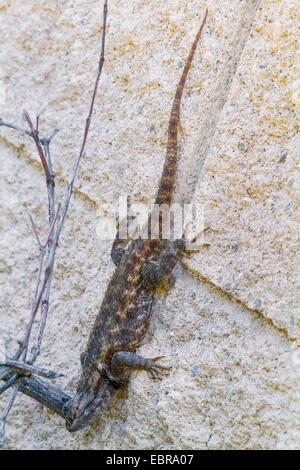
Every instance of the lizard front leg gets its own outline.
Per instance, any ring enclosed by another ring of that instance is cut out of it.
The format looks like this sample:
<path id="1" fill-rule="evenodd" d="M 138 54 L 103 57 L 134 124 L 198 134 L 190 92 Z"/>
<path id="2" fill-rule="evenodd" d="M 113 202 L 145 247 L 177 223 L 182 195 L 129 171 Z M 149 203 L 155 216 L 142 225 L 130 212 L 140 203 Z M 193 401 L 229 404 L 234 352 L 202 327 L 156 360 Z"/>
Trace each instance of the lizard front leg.
<path id="1" fill-rule="evenodd" d="M 210 230 L 210 227 L 208 226 L 199 231 L 199 233 L 191 239 L 189 241 L 186 237 L 186 233 L 185 232 L 187 228 L 187 226 L 185 230 L 182 239 L 177 241 L 179 242 L 177 246 L 179 251 L 179 254 L 185 256 L 199 251 L 203 247 L 210 246 L 210 243 L 204 240 L 204 235 L 206 231 Z M 199 242 L 197 238 L 201 236 L 203 237 L 201 241 Z"/>
<path id="2" fill-rule="evenodd" d="M 152 359 L 143 357 L 135 353 L 125 351 L 121 351 L 114 354 L 111 360 L 111 371 L 115 379 L 121 380 L 128 376 L 128 370 L 132 369 L 145 370 L 147 371 L 151 378 L 156 378 L 161 379 L 160 375 L 167 375 L 171 367 L 162 365 L 156 362 L 164 356 L 156 357 Z"/>

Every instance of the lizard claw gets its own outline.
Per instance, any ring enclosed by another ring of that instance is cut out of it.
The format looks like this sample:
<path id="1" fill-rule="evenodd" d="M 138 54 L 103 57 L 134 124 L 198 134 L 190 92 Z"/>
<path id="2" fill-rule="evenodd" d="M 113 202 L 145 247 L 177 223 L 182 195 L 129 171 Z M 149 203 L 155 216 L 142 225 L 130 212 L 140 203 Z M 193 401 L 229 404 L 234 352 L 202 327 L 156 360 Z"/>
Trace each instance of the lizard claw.
<path id="1" fill-rule="evenodd" d="M 151 379 L 157 379 L 162 380 L 162 376 L 167 376 L 169 373 L 170 368 L 171 370 L 171 366 L 167 366 L 159 364 L 155 364 L 158 360 L 164 358 L 164 356 L 159 356 L 149 360 L 148 373 Z"/>

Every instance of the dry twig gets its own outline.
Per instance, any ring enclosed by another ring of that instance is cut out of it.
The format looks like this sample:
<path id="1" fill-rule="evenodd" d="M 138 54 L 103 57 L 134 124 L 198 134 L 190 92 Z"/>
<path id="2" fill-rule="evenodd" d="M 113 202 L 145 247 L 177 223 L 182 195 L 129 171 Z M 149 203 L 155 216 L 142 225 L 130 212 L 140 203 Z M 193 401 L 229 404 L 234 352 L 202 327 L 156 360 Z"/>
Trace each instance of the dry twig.
<path id="1" fill-rule="evenodd" d="M 0 394 L 10 387 L 12 388 L 8 402 L 0 419 L 0 447 L 4 439 L 4 433 L 6 420 L 18 392 L 21 391 L 42 403 L 63 417 L 63 405 L 71 398 L 52 385 L 44 382 L 36 377 L 32 376 L 33 373 L 49 378 L 56 378 L 59 374 L 33 366 L 40 352 L 43 335 L 47 319 L 51 286 L 53 275 L 56 249 L 63 225 L 68 209 L 77 172 L 86 144 L 99 82 L 104 62 L 105 42 L 107 10 L 107 0 L 104 0 L 103 9 L 103 21 L 101 47 L 98 69 L 81 145 L 67 190 L 64 203 L 61 212 L 59 206 L 55 211 L 55 187 L 50 150 L 50 143 L 58 131 L 56 128 L 49 137 L 41 138 L 39 132 L 39 116 L 37 116 L 35 127 L 27 111 L 23 111 L 30 130 L 23 129 L 0 118 L 0 126 L 9 127 L 30 137 L 34 140 L 45 175 L 48 198 L 49 231 L 45 243 L 41 244 L 39 236 L 31 215 L 30 219 L 40 252 L 39 267 L 33 304 L 26 330 L 18 351 L 12 359 L 6 358 L 0 369 L 0 378 L 5 382 L 0 388 Z M 40 308 L 40 317 L 35 338 L 28 358 L 28 351 L 33 325 Z M 48 258 L 45 263 L 46 253 Z"/>

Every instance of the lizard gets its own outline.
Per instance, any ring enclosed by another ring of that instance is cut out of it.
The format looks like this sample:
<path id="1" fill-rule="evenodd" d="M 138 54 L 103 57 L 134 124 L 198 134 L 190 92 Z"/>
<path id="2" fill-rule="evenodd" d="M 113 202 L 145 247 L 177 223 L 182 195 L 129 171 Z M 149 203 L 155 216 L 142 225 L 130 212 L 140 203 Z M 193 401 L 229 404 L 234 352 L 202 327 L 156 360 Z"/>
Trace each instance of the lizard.
<path id="1" fill-rule="evenodd" d="M 140 346 L 148 329 L 156 287 L 169 279 L 185 243 L 185 239 L 169 240 L 162 237 L 162 215 L 159 219 L 159 237 L 145 239 L 137 238 L 131 241 L 126 248 L 122 247 L 117 235 L 112 245 L 111 257 L 117 267 L 108 285 L 99 311 L 90 334 L 85 352 L 81 356 L 82 371 L 75 394 L 65 406 L 66 429 L 71 432 L 84 428 L 103 414 L 118 390 L 126 386 L 133 370 L 146 370 L 152 378 L 160 378 L 169 372 L 170 367 L 163 365 L 158 361 L 163 357 L 145 358 L 136 353 L 136 349 Z M 170 206 L 175 182 L 178 154 L 178 129 L 182 94 L 195 51 L 207 18 L 208 10 L 206 9 L 202 22 L 189 52 L 174 98 L 169 122 L 167 148 L 165 160 L 157 194 L 154 204 Z"/>

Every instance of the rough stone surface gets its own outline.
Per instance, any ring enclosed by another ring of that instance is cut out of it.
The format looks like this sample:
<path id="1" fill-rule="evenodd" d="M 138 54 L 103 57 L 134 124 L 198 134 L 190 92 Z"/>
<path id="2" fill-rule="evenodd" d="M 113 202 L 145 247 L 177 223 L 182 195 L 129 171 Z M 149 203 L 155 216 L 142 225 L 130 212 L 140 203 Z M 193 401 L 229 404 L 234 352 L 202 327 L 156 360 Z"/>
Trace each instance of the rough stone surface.
<path id="1" fill-rule="evenodd" d="M 204 206 L 206 225 L 211 228 L 210 247 L 199 252 L 189 265 L 214 283 L 271 319 L 280 328 L 285 328 L 292 337 L 299 337 L 300 323 L 299 310 L 292 302 L 296 295 L 297 259 L 297 236 L 298 228 L 297 211 L 299 207 L 299 167 L 297 170 L 297 113 L 299 105 L 295 84 L 296 24 L 296 2 L 262 2 L 236 72 L 227 101 L 220 116 L 213 143 L 209 150 L 195 196 L 195 202 Z"/>
<path id="2" fill-rule="evenodd" d="M 73 393 L 80 373 L 80 357 L 113 268 L 109 255 L 111 243 L 98 237 L 105 205 L 116 201 L 120 195 L 131 194 L 134 199 L 146 202 L 153 200 L 163 163 L 170 106 L 178 78 L 206 5 L 209 9 L 208 22 L 194 60 L 183 99 L 181 122 L 181 155 L 175 199 L 204 204 L 210 245 L 175 270 L 176 283 L 167 296 L 157 299 L 147 342 L 139 349 L 146 355 L 164 354 L 174 366 L 169 377 L 158 383 L 150 381 L 146 373 L 134 373 L 128 389 L 118 395 L 103 418 L 86 430 L 71 435 L 65 430 L 63 420 L 20 393 L 10 414 L 6 429 L 6 447 L 10 449 L 249 449 L 299 448 L 299 354 L 296 346 L 298 337 L 295 295 L 296 281 L 295 239 L 299 193 L 299 177 L 296 158 L 295 115 L 298 102 L 294 62 L 296 42 L 296 1 L 238 1 L 161 0 L 132 2 L 110 0 L 109 9 L 106 61 L 86 152 L 58 250 L 52 290 L 50 316 L 38 365 L 65 373 L 55 384 Z M 0 8 L 1 49 L 0 54 L 0 117 L 21 125 L 22 108 L 40 115 L 40 128 L 48 133 L 59 126 L 52 149 L 58 201 L 62 199 L 80 143 L 97 64 L 101 15 L 98 1 L 1 1 Z M 34 290 L 38 264 L 38 249 L 26 214 L 31 211 L 42 238 L 47 234 L 47 207 L 44 177 L 31 140 L 1 127 L 0 254 L 0 337 L 12 352 L 24 331 Z M 0 411 L 9 396 L 6 392 L 0 399 Z"/>

